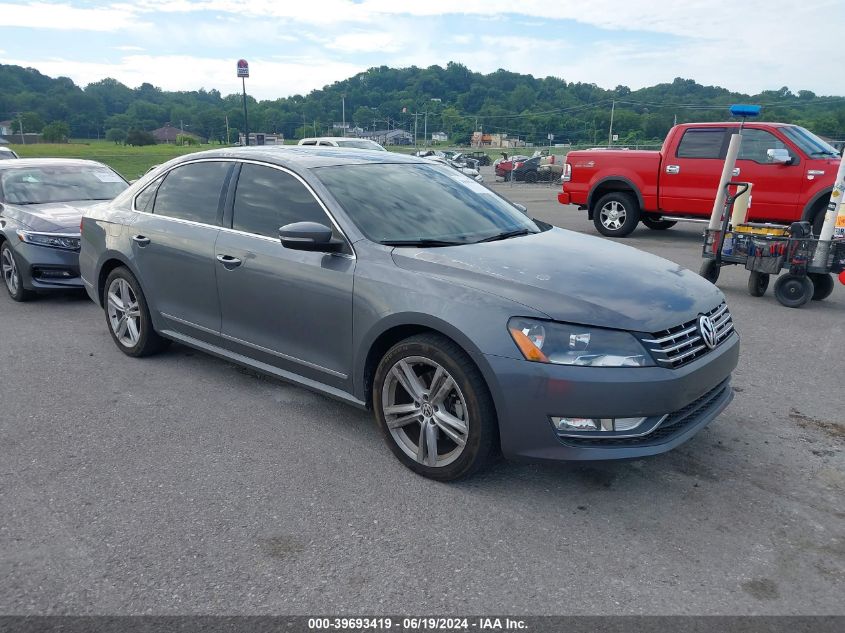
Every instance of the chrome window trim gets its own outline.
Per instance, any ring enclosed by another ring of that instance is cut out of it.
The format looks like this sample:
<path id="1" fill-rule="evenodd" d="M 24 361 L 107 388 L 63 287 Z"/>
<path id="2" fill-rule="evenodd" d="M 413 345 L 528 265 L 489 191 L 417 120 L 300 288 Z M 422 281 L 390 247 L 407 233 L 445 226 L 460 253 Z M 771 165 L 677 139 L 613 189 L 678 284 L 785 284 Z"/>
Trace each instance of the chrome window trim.
<path id="1" fill-rule="evenodd" d="M 208 162 L 231 162 L 245 164 L 252 164 L 276 169 L 292 176 L 302 184 L 317 202 L 335 228 L 350 248 L 352 254 L 340 253 L 333 253 L 334 255 L 358 259 L 352 242 L 337 222 L 335 218 L 321 198 L 317 194 L 311 185 L 298 174 L 287 168 L 282 166 L 257 160 L 228 157 L 220 158 L 203 158 L 182 162 L 157 175 L 149 184 L 153 182 L 160 177 L 165 177 L 175 169 L 187 165 Z M 280 239 L 239 230 L 237 229 L 177 218 L 163 214 L 149 213 L 136 208 L 136 198 L 148 188 L 145 187 L 132 198 L 131 212 L 142 213 L 188 224 L 220 229 L 224 231 L 258 238 L 278 243 Z"/>

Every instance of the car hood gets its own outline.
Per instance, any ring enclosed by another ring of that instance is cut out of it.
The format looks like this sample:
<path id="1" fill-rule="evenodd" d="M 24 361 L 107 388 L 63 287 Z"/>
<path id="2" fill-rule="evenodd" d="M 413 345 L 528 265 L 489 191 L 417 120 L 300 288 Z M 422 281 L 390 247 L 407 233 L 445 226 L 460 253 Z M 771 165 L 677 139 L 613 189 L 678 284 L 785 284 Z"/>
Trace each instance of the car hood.
<path id="1" fill-rule="evenodd" d="M 655 332 L 678 325 L 712 309 L 725 300 L 720 290 L 698 275 L 668 260 L 610 241 L 556 228 L 544 232 L 493 242 L 434 248 L 394 248 L 392 257 L 397 266 L 444 278 L 459 284 L 488 292 L 530 307 L 556 320 L 580 324 L 642 332 Z"/>
<path id="2" fill-rule="evenodd" d="M 97 205 L 104 204 L 104 201 L 94 200 L 84 200 L 59 203 L 50 203 L 26 205 L 3 204 L 1 215 L 8 218 L 13 219 L 35 231 L 66 233 L 79 233 L 80 221 L 85 210 Z"/>

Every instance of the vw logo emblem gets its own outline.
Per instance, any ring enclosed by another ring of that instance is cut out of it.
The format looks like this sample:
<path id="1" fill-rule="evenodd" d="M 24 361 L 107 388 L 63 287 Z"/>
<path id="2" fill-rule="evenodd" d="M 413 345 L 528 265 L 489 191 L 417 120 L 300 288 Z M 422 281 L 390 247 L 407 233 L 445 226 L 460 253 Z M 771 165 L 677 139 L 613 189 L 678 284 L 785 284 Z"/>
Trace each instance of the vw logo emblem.
<path id="1" fill-rule="evenodd" d="M 698 326 L 703 340 L 706 346 L 710 349 L 715 348 L 717 343 L 717 336 L 715 327 L 710 317 L 706 315 L 702 315 L 699 319 Z"/>

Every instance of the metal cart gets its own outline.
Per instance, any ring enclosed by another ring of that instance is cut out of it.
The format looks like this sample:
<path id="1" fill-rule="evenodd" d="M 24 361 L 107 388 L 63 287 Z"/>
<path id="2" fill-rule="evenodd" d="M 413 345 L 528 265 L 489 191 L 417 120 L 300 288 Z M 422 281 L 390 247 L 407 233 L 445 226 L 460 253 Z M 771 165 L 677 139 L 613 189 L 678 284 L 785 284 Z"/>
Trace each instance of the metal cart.
<path id="1" fill-rule="evenodd" d="M 720 229 L 706 229 L 702 254 L 703 260 L 699 273 L 714 284 L 718 279 L 721 267 L 727 265 L 742 265 L 749 271 L 748 292 L 753 296 L 763 296 L 768 288 L 771 275 L 777 276 L 782 269 L 789 272 L 778 277 L 774 285 L 776 299 L 784 306 L 798 308 L 813 300 L 820 301 L 826 299 L 832 292 L 835 284 L 833 275 L 845 271 L 845 239 L 822 241 L 814 238 L 809 222 L 796 222 L 789 226 L 747 223 L 733 227 L 729 226 L 733 204 L 749 188 L 746 183 L 731 182 L 726 184 L 725 208 Z M 824 265 L 812 265 L 820 248 L 827 254 L 821 258 Z M 729 187 L 737 187 L 734 194 L 729 193 Z"/>

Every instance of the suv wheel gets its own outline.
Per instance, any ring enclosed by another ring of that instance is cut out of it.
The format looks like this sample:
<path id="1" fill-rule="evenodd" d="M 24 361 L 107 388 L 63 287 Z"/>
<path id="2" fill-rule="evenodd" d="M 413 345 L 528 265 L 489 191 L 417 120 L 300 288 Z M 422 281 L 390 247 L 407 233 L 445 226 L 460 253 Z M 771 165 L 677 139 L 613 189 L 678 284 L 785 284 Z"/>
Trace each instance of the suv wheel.
<path id="1" fill-rule="evenodd" d="M 593 221 L 596 228 L 601 234 L 610 237 L 624 237 L 630 234 L 636 227 L 640 219 L 640 210 L 636 200 L 631 194 L 622 192 L 611 192 L 601 197 L 594 208 Z"/>
<path id="2" fill-rule="evenodd" d="M 383 357 L 375 373 L 373 388 L 373 402 L 376 419 L 391 450 L 407 467 L 421 475 L 441 481 L 451 481 L 475 472 L 492 461 L 497 451 L 497 419 L 492 400 L 483 377 L 468 355 L 452 341 L 436 334 L 425 334 L 412 337 L 396 344 Z"/>
<path id="3" fill-rule="evenodd" d="M 121 266 L 113 270 L 106 279 L 103 303 L 110 334 L 120 350 L 129 356 L 142 357 L 156 353 L 167 347 L 170 341 L 158 335 L 154 330 L 146 301 L 139 284 L 133 274 L 126 268 Z"/>
<path id="4" fill-rule="evenodd" d="M 677 221 L 666 220 L 644 216 L 641 219 L 642 224 L 652 230 L 666 230 L 676 225 Z"/>

